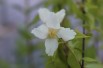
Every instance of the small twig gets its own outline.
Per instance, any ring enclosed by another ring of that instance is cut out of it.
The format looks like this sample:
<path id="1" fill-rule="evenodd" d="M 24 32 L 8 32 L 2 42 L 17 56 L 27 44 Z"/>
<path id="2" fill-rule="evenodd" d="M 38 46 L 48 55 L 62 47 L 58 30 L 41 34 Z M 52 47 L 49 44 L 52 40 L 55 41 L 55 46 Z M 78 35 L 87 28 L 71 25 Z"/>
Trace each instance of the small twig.
<path id="1" fill-rule="evenodd" d="M 65 53 L 65 58 L 67 63 L 67 67 L 70 68 L 71 68 L 69 64 L 68 63 L 68 58 L 69 48 L 67 46 L 68 42 L 64 42 L 63 44 L 63 48 Z"/>
<path id="2" fill-rule="evenodd" d="M 81 68 L 84 68 L 84 59 L 83 59 L 85 56 L 85 38 L 83 38 L 82 41 L 82 61 Z M 82 8 L 82 13 L 85 15 L 86 14 L 84 6 Z M 85 34 L 85 27 L 83 27 L 83 34 Z M 84 5 L 85 1 L 86 0 L 82 0 L 82 4 Z M 85 25 L 85 20 L 83 20 L 83 25 Z"/>

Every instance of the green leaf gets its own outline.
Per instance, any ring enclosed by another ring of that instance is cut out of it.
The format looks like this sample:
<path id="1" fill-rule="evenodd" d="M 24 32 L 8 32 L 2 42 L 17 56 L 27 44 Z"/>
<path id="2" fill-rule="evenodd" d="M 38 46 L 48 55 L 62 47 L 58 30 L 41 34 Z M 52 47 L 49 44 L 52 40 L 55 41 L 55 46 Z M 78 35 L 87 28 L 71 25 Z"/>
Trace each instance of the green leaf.
<path id="1" fill-rule="evenodd" d="M 72 48 L 70 46 L 69 48 L 69 52 L 70 50 L 68 58 L 68 62 L 71 68 L 81 68 L 79 61 L 76 56 Z M 76 66 L 75 67 L 75 65 L 76 65 Z"/>
<path id="2" fill-rule="evenodd" d="M 64 46 L 64 43 L 60 44 L 59 43 L 58 52 L 57 50 L 58 57 L 64 64 L 68 66 L 67 57 L 68 59 L 68 48 L 65 44 Z"/>
<path id="3" fill-rule="evenodd" d="M 66 64 L 59 59 L 58 54 L 54 55 L 56 56 L 50 57 L 49 57 L 46 63 L 46 68 L 68 68 Z M 65 59 L 65 58 L 64 57 L 64 59 Z"/>
<path id="4" fill-rule="evenodd" d="M 87 62 L 96 62 L 98 61 L 94 59 L 89 57 L 84 57 L 84 61 Z"/>
<path id="5" fill-rule="evenodd" d="M 74 31 L 77 33 L 77 34 L 75 38 L 89 38 L 91 36 L 87 36 L 77 30 Z"/>
<path id="6" fill-rule="evenodd" d="M 78 61 L 81 61 L 82 57 L 82 53 L 80 49 L 78 48 L 77 50 L 75 47 L 74 52 Z"/>
<path id="7" fill-rule="evenodd" d="M 98 64 L 94 63 L 95 64 L 88 64 L 84 67 L 87 68 L 103 68 L 103 65 L 102 64 Z"/>

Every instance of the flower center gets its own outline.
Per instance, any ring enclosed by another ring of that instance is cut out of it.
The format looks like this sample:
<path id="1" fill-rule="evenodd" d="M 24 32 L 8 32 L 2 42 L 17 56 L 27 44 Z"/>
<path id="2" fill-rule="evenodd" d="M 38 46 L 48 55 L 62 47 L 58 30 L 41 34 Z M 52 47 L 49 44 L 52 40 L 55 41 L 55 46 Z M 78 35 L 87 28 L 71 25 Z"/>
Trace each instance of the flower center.
<path id="1" fill-rule="evenodd" d="M 55 38 L 57 33 L 57 30 L 52 28 L 51 29 L 50 27 L 48 36 L 51 38 Z"/>

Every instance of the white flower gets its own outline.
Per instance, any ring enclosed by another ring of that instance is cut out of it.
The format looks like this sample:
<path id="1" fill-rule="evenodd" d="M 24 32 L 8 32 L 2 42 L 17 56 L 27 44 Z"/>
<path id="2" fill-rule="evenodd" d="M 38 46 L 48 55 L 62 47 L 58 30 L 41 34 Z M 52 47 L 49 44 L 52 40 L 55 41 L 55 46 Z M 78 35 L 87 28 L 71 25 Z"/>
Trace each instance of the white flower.
<path id="1" fill-rule="evenodd" d="M 46 39 L 45 43 L 46 51 L 45 49 L 47 55 L 48 53 L 48 56 L 53 56 L 54 53 L 58 47 L 58 38 L 62 38 L 65 42 L 66 41 L 70 40 L 74 38 L 76 34 L 74 31 L 69 28 L 66 28 L 60 27 L 60 23 L 61 23 L 65 15 L 65 10 L 63 9 L 60 11 L 56 13 L 52 12 L 51 13 L 48 9 L 44 8 L 40 8 L 42 9 L 39 9 L 39 15 L 41 19 L 43 22 L 44 23 L 37 28 L 34 28 L 32 31 L 33 34 L 37 37 L 41 39 Z"/>

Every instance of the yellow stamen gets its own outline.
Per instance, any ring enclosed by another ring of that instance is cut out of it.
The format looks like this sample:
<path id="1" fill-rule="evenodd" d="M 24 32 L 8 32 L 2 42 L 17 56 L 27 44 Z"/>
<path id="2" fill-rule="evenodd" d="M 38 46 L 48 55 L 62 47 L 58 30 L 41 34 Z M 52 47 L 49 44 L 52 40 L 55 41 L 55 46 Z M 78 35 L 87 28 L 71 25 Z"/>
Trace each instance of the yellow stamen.
<path id="1" fill-rule="evenodd" d="M 51 38 L 55 38 L 57 33 L 57 30 L 52 28 L 51 29 L 50 27 L 48 36 Z"/>

